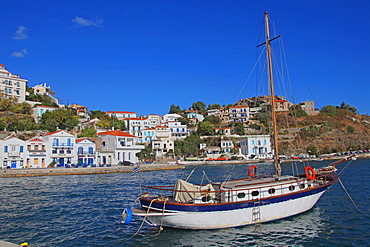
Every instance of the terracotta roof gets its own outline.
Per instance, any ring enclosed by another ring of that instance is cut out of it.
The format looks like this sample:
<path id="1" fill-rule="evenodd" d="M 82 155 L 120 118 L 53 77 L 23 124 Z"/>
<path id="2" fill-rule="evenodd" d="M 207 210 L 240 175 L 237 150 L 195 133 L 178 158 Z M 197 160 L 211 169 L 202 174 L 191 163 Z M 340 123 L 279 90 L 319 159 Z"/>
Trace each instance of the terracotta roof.
<path id="1" fill-rule="evenodd" d="M 41 105 L 37 105 L 34 107 L 39 107 L 52 108 L 56 109 L 59 107 L 54 107 Z"/>
<path id="2" fill-rule="evenodd" d="M 58 133 L 64 130 L 57 130 L 57 131 L 49 133 L 43 136 L 53 135 L 52 134 Z"/>
<path id="3" fill-rule="evenodd" d="M 235 106 L 233 107 L 229 107 L 232 108 L 248 108 L 248 106 Z"/>
<path id="4" fill-rule="evenodd" d="M 27 141 L 41 142 L 46 142 L 43 140 L 39 138 L 35 137 L 30 139 Z"/>
<path id="5" fill-rule="evenodd" d="M 99 136 L 104 135 L 120 136 L 129 137 L 135 137 L 135 138 L 137 137 L 126 132 L 118 130 L 114 130 L 112 131 L 102 132 L 98 133 Z"/>
<path id="6" fill-rule="evenodd" d="M 82 141 L 87 139 L 88 140 L 92 142 L 94 142 L 96 141 L 87 137 L 82 137 L 84 138 L 78 138 L 76 141 L 76 143 L 78 143 Z"/>

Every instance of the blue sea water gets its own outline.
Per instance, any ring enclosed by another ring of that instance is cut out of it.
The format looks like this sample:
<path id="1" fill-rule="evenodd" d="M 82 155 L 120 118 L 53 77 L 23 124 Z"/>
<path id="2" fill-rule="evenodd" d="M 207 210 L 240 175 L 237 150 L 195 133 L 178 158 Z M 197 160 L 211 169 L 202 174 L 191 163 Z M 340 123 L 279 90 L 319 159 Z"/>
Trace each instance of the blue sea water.
<path id="1" fill-rule="evenodd" d="M 370 211 L 369 207 L 370 171 L 370 159 L 358 159 L 347 166 L 343 164 L 337 165 L 342 172 L 340 179 L 360 211 L 355 207 L 340 184 L 336 183 L 326 192 L 312 210 L 297 216 L 269 223 L 227 229 L 195 231 L 189 230 L 165 229 L 159 233 L 158 229 L 145 225 L 136 236 L 132 237 L 140 226 L 141 220 L 135 217 L 130 225 L 121 224 L 121 212 L 137 198 L 139 191 L 139 178 L 128 173 L 85 175 L 11 178 L 0 178 L 0 239 L 16 243 L 27 242 L 32 246 L 370 246 Z M 230 172 L 239 176 L 246 174 L 248 165 L 222 165 L 218 166 L 201 166 L 212 180 L 223 179 Z M 181 170 L 142 172 L 142 178 L 145 184 L 153 184 L 172 185 L 175 179 L 181 175 Z M 269 172 L 274 168 L 269 164 L 258 164 L 258 174 Z M 289 164 L 283 164 L 284 171 L 289 172 L 293 167 Z M 313 166 L 321 166 L 325 162 L 314 162 Z"/>

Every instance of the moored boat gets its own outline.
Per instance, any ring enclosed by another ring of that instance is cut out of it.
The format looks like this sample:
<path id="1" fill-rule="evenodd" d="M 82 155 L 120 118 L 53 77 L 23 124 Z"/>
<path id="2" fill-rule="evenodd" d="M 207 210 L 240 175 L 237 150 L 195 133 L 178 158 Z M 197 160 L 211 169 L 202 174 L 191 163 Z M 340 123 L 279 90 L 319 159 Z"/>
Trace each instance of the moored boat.
<path id="1" fill-rule="evenodd" d="M 305 165 L 304 173 L 296 175 L 282 175 L 277 134 L 276 112 L 275 107 L 271 107 L 273 127 L 271 138 L 272 142 L 275 168 L 276 173 L 256 176 L 256 165 L 249 166 L 248 173 L 249 177 L 235 180 L 227 180 L 220 182 L 211 182 L 205 173 L 201 176 L 201 183 L 189 183 L 193 171 L 185 180 L 179 179 L 172 186 L 142 186 L 142 189 L 147 189 L 156 193 L 141 193 L 139 198 L 140 208 L 126 208 L 122 215 L 122 220 L 126 225 L 130 222 L 132 215 L 143 217 L 143 221 L 153 226 L 187 229 L 213 229 L 235 227 L 281 219 L 302 213 L 311 209 L 317 202 L 326 190 L 338 180 L 336 165 L 351 158 L 346 158 L 318 169 Z M 279 37 L 270 38 L 268 13 L 265 11 L 265 20 L 266 40 L 262 45 L 266 45 L 271 102 L 273 106 L 275 101 L 274 83 L 272 69 L 271 42 Z"/>

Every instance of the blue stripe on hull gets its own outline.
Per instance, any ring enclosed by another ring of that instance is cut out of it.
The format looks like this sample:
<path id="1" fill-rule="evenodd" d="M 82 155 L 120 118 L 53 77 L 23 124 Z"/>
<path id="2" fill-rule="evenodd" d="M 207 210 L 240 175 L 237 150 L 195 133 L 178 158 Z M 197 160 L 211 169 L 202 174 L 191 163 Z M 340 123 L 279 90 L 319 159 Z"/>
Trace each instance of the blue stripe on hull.
<path id="1" fill-rule="evenodd" d="M 180 211 L 195 212 L 200 212 L 221 211 L 234 210 L 251 207 L 255 206 L 253 201 L 245 201 L 243 202 L 224 203 L 212 204 L 185 204 L 166 202 L 165 207 L 166 210 Z M 270 198 L 262 199 L 259 200 L 260 205 L 265 205 L 278 203 L 299 198 L 308 196 L 319 193 L 326 190 L 331 184 L 316 188 L 311 190 L 294 193 L 286 195 L 278 196 Z M 163 203 L 159 202 L 153 201 L 151 207 L 152 209 L 156 209 L 163 210 Z M 150 203 L 153 198 L 144 199 L 142 197 L 140 200 L 142 205 L 149 207 Z"/>

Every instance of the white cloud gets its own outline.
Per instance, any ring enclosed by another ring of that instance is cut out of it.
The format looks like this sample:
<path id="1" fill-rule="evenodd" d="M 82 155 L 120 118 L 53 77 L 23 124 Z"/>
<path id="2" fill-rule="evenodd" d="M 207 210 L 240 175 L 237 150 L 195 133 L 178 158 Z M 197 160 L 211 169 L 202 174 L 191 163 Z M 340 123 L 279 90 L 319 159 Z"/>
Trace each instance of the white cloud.
<path id="1" fill-rule="evenodd" d="M 12 56 L 15 57 L 17 57 L 24 58 L 26 54 L 28 54 L 27 50 L 25 49 L 22 50 L 18 52 L 13 52 Z"/>
<path id="2" fill-rule="evenodd" d="M 81 17 L 76 16 L 75 18 L 71 20 L 75 25 L 77 27 L 85 27 L 90 26 L 101 27 L 103 24 L 103 20 L 100 16 L 96 16 L 95 19 L 90 20 L 86 19 L 85 19 Z"/>
<path id="3" fill-rule="evenodd" d="M 26 27 L 22 26 L 18 26 L 18 28 L 13 37 L 12 38 L 12 39 L 21 40 L 29 38 L 27 37 L 29 36 L 25 33 L 29 30 Z"/>

